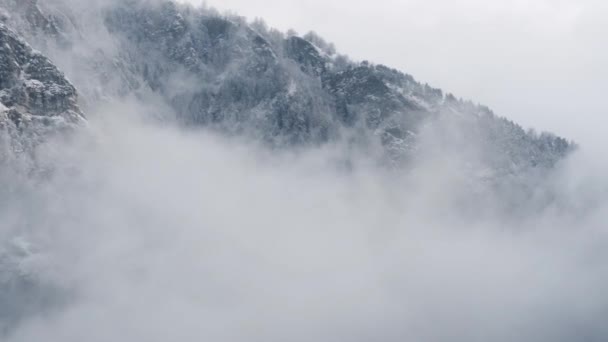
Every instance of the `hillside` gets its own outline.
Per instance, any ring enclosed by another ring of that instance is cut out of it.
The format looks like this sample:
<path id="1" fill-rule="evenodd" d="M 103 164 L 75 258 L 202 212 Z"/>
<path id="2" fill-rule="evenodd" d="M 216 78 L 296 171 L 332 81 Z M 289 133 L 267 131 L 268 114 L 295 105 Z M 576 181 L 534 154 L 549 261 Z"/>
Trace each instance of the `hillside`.
<path id="1" fill-rule="evenodd" d="M 78 16 L 73 13 L 79 6 L 68 0 L 57 0 L 18 2 L 2 0 L 10 15 L 3 20 L 22 34 L 33 45 L 54 60 L 78 89 L 83 108 L 93 109 L 114 100 L 135 96 L 144 102 L 155 103 L 158 112 L 149 114 L 164 120 L 175 120 L 186 127 L 203 126 L 232 135 L 244 136 L 276 146 L 316 146 L 331 142 L 343 142 L 357 149 L 371 149 L 381 161 L 397 166 L 418 158 L 427 131 L 433 131 L 445 149 L 474 150 L 476 169 L 489 169 L 495 174 L 518 173 L 537 168 L 550 168 L 574 147 L 564 139 L 547 133 L 537 134 L 494 114 L 489 108 L 458 99 L 453 95 L 419 82 L 409 75 L 382 65 L 350 61 L 315 34 L 300 36 L 282 34 L 260 22 L 248 23 L 244 18 L 221 15 L 210 9 L 199 9 L 162 0 L 152 1 L 127 0 L 92 6 Z M 74 97 L 67 93 L 59 96 Z"/>

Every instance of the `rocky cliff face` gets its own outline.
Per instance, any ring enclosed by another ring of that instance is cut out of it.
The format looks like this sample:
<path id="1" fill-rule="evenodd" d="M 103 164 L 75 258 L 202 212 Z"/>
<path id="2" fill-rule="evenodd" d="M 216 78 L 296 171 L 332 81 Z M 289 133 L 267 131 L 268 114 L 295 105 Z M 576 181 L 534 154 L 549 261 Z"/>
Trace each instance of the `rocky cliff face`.
<path id="1" fill-rule="evenodd" d="M 34 50 L 14 32 L 0 22 L 0 159 L 6 159 L 15 154 L 30 152 L 34 146 L 55 132 L 72 127 L 83 121 L 83 115 L 78 106 L 76 89 L 54 65 L 51 61 L 40 53 Z"/>

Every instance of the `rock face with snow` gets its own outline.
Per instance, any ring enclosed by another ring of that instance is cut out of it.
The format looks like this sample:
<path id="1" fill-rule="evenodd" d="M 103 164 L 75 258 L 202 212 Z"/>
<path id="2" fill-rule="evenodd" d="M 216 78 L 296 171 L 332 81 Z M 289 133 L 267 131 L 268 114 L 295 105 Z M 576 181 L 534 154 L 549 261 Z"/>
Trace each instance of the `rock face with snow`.
<path id="1" fill-rule="evenodd" d="M 12 12 L 10 21 L 24 36 L 35 37 L 36 46 L 59 61 L 71 60 L 65 67 L 87 104 L 130 96 L 157 100 L 168 114 L 186 126 L 198 125 L 209 127 L 231 134 L 249 136 L 276 146 L 309 146 L 340 140 L 354 142 L 359 146 L 380 146 L 380 158 L 397 165 L 417 157 L 425 130 L 445 131 L 440 136 L 445 146 L 469 149 L 473 146 L 482 165 L 500 173 L 513 173 L 541 167 L 549 168 L 569 152 L 573 146 L 563 139 L 552 135 L 527 132 L 514 123 L 496 116 L 487 108 L 457 99 L 452 95 L 418 82 L 413 77 L 385 66 L 351 62 L 339 55 L 316 35 L 286 36 L 259 23 L 249 24 L 240 17 L 220 15 L 210 10 L 198 9 L 164 0 L 145 1 L 137 0 L 116 1 L 97 8 L 81 18 L 71 12 L 70 0 L 27 1 L 1 0 Z M 3 68 L 10 74 L 2 83 L 3 91 L 22 95 L 5 96 L 4 105 L 12 110 L 10 123 L 16 128 L 19 123 L 39 118 L 62 118 L 73 123 L 80 115 L 75 104 L 76 92 L 53 68 L 35 67 L 43 73 L 48 69 L 48 77 L 26 70 L 27 79 L 9 65 Z M 46 61 L 42 56 L 32 53 L 26 59 Z M 24 109 L 16 108 L 15 99 L 20 99 Z M 4 27 L 4 37 L 15 37 Z"/>
<path id="2" fill-rule="evenodd" d="M 60 130 L 74 126 L 83 120 L 83 116 L 77 104 L 77 94 L 75 88 L 53 64 L 49 59 L 33 49 L 14 32 L 0 22 L 0 158 L 7 158 L 13 153 L 22 153 L 27 152 L 47 136 Z"/>

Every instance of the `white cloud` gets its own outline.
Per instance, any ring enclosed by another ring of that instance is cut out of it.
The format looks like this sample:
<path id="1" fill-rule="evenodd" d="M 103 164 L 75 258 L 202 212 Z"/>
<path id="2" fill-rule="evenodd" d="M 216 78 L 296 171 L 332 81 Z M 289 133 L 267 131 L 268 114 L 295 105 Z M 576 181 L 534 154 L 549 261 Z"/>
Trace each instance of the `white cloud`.
<path id="1" fill-rule="evenodd" d="M 42 272 L 31 274 L 39 283 L 67 292 L 65 302 L 53 305 L 41 314 L 30 314 L 14 328 L 7 342 L 61 341 L 65 342 L 148 341 L 341 341 L 346 340 L 419 341 L 572 341 L 584 331 L 593 341 L 607 336 L 603 313 L 608 305 L 604 285 L 608 275 L 605 265 L 607 238 L 604 223 L 608 208 L 603 177 L 606 166 L 589 164 L 595 159 L 577 155 L 556 180 L 565 209 L 551 208 L 523 220 L 494 214 L 489 194 L 469 217 L 463 210 L 463 180 L 440 159 L 417 165 L 413 172 L 399 174 L 371 166 L 362 160 L 348 173 L 335 165 L 337 146 L 300 153 L 269 151 L 201 131 L 186 132 L 133 119 L 132 111 L 145 113 L 145 107 L 115 105 L 103 109 L 108 115 L 95 115 L 89 130 L 76 140 L 49 144 L 41 157 L 56 170 L 45 182 L 18 184 L 10 194 L 0 193 L 0 203 L 8 199 L 11 206 L 3 206 L 14 220 L 4 220 L 0 235 L 35 242 L 31 258 Z"/>

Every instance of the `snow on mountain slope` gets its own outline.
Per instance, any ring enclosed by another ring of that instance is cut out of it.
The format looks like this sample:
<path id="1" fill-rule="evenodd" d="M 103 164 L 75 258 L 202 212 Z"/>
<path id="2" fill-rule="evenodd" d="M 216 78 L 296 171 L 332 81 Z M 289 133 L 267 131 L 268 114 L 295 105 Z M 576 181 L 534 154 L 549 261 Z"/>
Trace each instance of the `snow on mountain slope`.
<path id="1" fill-rule="evenodd" d="M 384 66 L 350 62 L 333 51 L 323 52 L 313 41 L 324 42 L 313 34 L 306 37 L 286 36 L 259 23 L 250 24 L 240 17 L 220 15 L 211 10 L 198 9 L 164 0 L 146 1 L 135 0 L 117 1 L 91 6 L 86 14 L 74 15 L 79 3 L 68 0 L 29 1 L 27 6 L 13 6 L 12 23 L 65 69 L 82 94 L 82 103 L 94 108 L 96 103 L 129 96 L 160 103 L 158 117 L 175 118 L 185 126 L 200 125 L 231 134 L 247 136 L 276 146 L 317 145 L 332 141 L 346 140 L 361 146 L 381 145 L 378 158 L 397 165 L 417 157 L 423 127 L 442 127 L 447 120 L 468 138 L 445 142 L 445 146 L 465 145 L 479 149 L 480 168 L 490 167 L 502 173 L 522 172 L 537 168 L 550 168 L 574 147 L 565 140 L 552 135 L 527 132 L 514 123 L 496 116 L 487 108 L 457 99 L 452 95 L 419 83 L 410 76 Z"/>
<path id="2" fill-rule="evenodd" d="M 83 115 L 77 104 L 77 94 L 75 88 L 53 64 L 50 60 L 32 48 L 5 25 L 0 22 L 0 133 L 3 137 L 0 149 L 0 159 L 7 159 L 10 155 L 28 152 L 34 146 L 57 131 L 76 126 L 83 121 Z"/>

